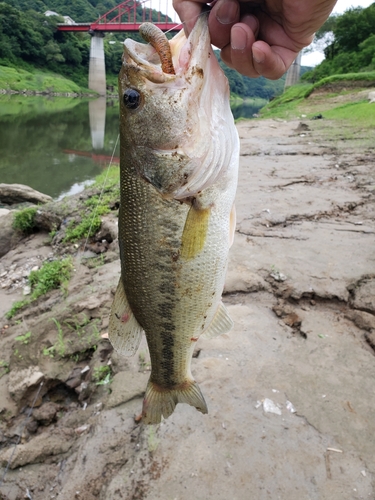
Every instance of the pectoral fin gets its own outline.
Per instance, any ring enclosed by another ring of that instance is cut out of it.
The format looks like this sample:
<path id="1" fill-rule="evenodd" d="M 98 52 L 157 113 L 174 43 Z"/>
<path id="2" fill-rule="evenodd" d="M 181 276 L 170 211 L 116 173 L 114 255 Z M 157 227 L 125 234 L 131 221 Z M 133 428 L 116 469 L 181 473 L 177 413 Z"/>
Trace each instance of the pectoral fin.
<path id="1" fill-rule="evenodd" d="M 225 306 L 221 302 L 219 307 L 212 321 L 206 330 L 202 333 L 201 337 L 205 339 L 210 339 L 218 336 L 224 333 L 228 333 L 233 327 L 233 322 L 229 315 L 229 314 Z"/>
<path id="2" fill-rule="evenodd" d="M 143 329 L 139 324 L 133 314 L 127 299 L 121 277 L 120 279 L 116 291 L 110 314 L 109 325 L 109 339 L 116 351 L 125 356 L 131 356 L 135 354 L 139 346 L 142 336 Z"/>
<path id="3" fill-rule="evenodd" d="M 210 214 L 210 208 L 198 209 L 192 205 L 188 213 L 183 231 L 181 245 L 181 257 L 188 260 L 193 258 L 203 250 L 207 235 L 208 226 Z"/>

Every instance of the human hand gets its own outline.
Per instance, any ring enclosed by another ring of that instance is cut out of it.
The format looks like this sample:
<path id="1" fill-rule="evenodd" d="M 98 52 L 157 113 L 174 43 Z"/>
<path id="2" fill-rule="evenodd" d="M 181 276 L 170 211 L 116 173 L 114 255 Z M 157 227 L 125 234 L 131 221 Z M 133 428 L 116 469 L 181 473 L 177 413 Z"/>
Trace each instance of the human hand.
<path id="1" fill-rule="evenodd" d="M 211 37 L 211 42 L 221 49 L 221 57 L 228 66 L 238 71 L 243 75 L 255 78 L 261 76 L 271 79 L 278 79 L 286 72 L 296 58 L 299 51 L 311 43 L 315 33 L 325 22 L 332 10 L 337 0 L 216 0 L 212 5 L 208 23 Z M 174 7 L 185 27 L 185 31 L 189 34 L 202 10 L 205 0 L 173 0 Z"/>

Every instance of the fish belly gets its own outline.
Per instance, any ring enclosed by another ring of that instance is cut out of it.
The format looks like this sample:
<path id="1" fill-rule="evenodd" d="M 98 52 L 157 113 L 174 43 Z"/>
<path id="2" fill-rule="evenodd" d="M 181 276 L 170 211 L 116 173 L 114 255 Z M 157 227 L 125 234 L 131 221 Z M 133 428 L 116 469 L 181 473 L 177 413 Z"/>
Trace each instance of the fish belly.
<path id="1" fill-rule="evenodd" d="M 148 423 L 159 423 L 162 417 L 170 416 L 178 402 L 189 403 L 202 412 L 207 413 L 206 404 L 198 386 L 192 378 L 190 367 L 194 346 L 200 335 L 208 329 L 214 318 L 220 311 L 219 332 L 228 327 L 228 320 L 222 310 L 221 297 L 225 276 L 230 236 L 230 213 L 232 209 L 235 187 L 222 191 L 212 187 L 207 194 L 207 206 L 205 206 L 205 193 L 200 194 L 200 207 L 196 209 L 186 203 L 164 199 L 154 187 L 130 169 L 122 169 L 121 174 L 121 203 L 119 215 L 119 238 L 122 272 L 119 286 L 127 302 L 129 311 L 125 316 L 134 318 L 134 323 L 145 331 L 150 353 L 152 368 L 150 379 L 146 392 L 143 409 L 143 422 Z M 115 313 L 117 318 L 112 317 L 112 321 L 122 317 L 122 313 Z"/>

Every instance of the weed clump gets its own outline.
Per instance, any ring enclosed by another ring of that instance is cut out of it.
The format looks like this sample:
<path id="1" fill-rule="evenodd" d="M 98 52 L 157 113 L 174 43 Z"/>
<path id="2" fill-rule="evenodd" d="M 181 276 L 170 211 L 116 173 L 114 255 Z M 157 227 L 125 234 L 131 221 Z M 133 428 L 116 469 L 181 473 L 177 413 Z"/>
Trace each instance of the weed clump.
<path id="1" fill-rule="evenodd" d="M 61 286 L 66 286 L 66 284 L 70 278 L 73 266 L 71 256 L 60 261 L 59 260 L 47 262 L 38 270 L 31 272 L 28 278 L 28 281 L 31 287 L 32 291 L 30 298 L 22 301 L 18 301 L 14 303 L 10 311 L 5 315 L 8 319 L 12 318 L 19 310 L 30 303 L 51 290 L 59 288 Z"/>
<path id="2" fill-rule="evenodd" d="M 110 366 L 106 365 L 105 366 L 101 366 L 96 368 L 94 368 L 93 376 L 92 378 L 96 385 L 106 385 L 111 383 L 112 381 L 112 372 Z"/>
<path id="3" fill-rule="evenodd" d="M 32 232 L 36 228 L 35 221 L 35 215 L 37 211 L 37 207 L 29 207 L 15 213 L 13 223 L 13 228 L 19 230 L 24 233 L 28 234 Z"/>
<path id="4" fill-rule="evenodd" d="M 71 221 L 67 228 L 63 243 L 75 242 L 82 238 L 86 238 L 94 236 L 101 226 L 101 216 L 110 213 L 113 209 L 114 201 L 118 200 L 120 196 L 119 183 L 118 179 L 119 175 L 119 170 L 117 166 L 109 169 L 97 177 L 91 188 L 100 189 L 105 183 L 105 189 L 99 194 L 95 194 L 91 196 L 84 202 L 85 210 L 81 216 L 81 220 L 77 225 L 76 221 Z"/>

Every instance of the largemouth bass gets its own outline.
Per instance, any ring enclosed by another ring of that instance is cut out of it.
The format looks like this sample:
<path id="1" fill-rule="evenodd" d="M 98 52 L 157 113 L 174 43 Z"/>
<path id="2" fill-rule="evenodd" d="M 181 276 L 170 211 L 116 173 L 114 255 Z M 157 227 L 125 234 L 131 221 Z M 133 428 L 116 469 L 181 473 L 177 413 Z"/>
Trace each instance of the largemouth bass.
<path id="1" fill-rule="evenodd" d="M 140 31 L 150 44 L 142 44 L 129 39 L 125 41 L 123 63 L 119 77 L 121 158 L 120 165 L 121 200 L 119 214 L 119 239 L 121 263 L 121 275 L 110 314 L 109 337 L 116 351 L 125 355 L 133 355 L 137 350 L 144 330 L 149 348 L 152 368 L 143 403 L 142 422 L 155 425 L 172 414 L 177 403 L 187 403 L 207 414 L 207 406 L 199 387 L 191 375 L 191 359 L 196 342 L 201 335 L 210 338 L 230 330 L 233 324 L 221 300 L 229 249 L 233 240 L 235 228 L 234 198 L 236 189 L 239 151 L 239 140 L 230 109 L 228 82 L 211 49 L 206 15 L 202 15 L 187 40 L 182 31 L 169 41 L 162 32 L 150 24 L 141 25 Z"/>

